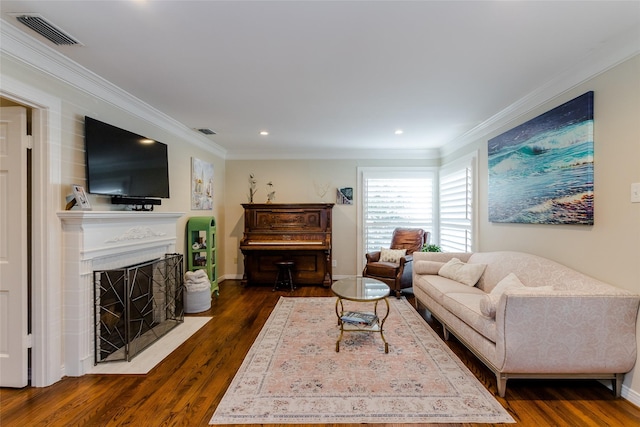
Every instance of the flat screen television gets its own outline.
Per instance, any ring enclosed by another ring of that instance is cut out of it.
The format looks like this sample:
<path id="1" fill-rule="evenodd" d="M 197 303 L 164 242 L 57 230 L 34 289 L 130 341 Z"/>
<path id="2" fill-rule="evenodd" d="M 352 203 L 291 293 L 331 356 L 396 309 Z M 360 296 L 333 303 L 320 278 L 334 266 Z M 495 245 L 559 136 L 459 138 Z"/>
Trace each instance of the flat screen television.
<path id="1" fill-rule="evenodd" d="M 87 183 L 88 193 L 112 196 L 112 203 L 141 205 L 150 204 L 160 204 L 159 198 L 169 198 L 168 150 L 166 144 L 156 141 L 89 117 L 85 117 L 85 152 Z"/>

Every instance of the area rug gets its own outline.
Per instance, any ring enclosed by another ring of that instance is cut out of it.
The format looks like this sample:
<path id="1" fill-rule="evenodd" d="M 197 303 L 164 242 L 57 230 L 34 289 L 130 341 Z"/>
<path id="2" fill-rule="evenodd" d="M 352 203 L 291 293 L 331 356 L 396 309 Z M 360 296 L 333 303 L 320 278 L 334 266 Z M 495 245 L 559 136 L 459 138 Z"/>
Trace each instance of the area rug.
<path id="1" fill-rule="evenodd" d="M 146 374 L 208 322 L 213 317 L 187 316 L 182 324 L 177 326 L 153 344 L 134 357 L 130 362 L 124 361 L 120 361 L 96 364 L 88 373 L 91 374 Z"/>
<path id="2" fill-rule="evenodd" d="M 211 419 L 209 424 L 294 424 L 371 423 L 514 423 L 513 419 L 442 341 L 405 299 L 389 298 L 390 314 L 384 326 L 385 337 L 389 344 L 389 354 L 384 353 L 384 344 L 379 333 L 361 332 L 345 333 L 338 352 L 334 351 L 339 332 L 335 310 L 336 298 L 326 297 L 303 298 L 281 297 L 248 353 Z M 345 302 L 345 310 L 361 310 L 365 303 Z"/>

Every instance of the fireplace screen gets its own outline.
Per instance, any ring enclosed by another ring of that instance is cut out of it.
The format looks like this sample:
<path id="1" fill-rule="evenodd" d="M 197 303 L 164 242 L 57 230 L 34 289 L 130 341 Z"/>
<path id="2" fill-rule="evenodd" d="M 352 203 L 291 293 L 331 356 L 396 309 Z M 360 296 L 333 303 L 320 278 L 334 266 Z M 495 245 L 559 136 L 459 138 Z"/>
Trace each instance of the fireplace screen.
<path id="1" fill-rule="evenodd" d="M 124 268 L 98 271 L 94 271 L 95 323 L 95 363 L 122 360 L 130 361 L 133 357 L 164 335 L 184 320 L 183 299 L 183 258 L 181 254 L 168 254 L 163 258 Z"/>

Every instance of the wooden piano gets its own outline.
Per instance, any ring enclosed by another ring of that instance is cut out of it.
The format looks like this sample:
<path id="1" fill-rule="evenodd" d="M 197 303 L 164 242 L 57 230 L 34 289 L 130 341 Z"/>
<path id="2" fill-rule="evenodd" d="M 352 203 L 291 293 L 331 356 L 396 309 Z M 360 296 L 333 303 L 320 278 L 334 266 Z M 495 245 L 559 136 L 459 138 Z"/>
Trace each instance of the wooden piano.
<path id="1" fill-rule="evenodd" d="M 293 280 L 295 284 L 321 284 L 329 287 L 332 282 L 331 257 L 332 239 L 332 203 L 264 204 L 242 204 L 244 211 L 244 234 L 239 246 L 244 256 L 244 272 L 242 284 L 247 285 L 268 283 L 272 286 L 276 278 L 277 269 L 274 263 L 280 261 L 294 261 Z"/>

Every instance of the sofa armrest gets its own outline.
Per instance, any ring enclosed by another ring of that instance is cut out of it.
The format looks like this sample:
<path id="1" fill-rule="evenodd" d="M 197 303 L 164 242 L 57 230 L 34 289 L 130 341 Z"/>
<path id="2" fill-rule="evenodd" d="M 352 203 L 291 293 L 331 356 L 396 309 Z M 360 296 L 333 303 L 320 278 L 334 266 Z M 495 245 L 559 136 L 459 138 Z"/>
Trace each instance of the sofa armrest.
<path id="1" fill-rule="evenodd" d="M 413 257 L 412 254 L 408 254 L 410 255 L 406 255 L 400 258 L 400 264 L 405 264 L 409 263 L 413 261 Z"/>
<path id="2" fill-rule="evenodd" d="M 505 293 L 500 299 L 496 313 L 496 347 L 498 368 L 501 372 L 512 373 L 526 372 L 531 373 L 626 373 L 632 369 L 636 360 L 636 326 L 640 297 L 632 294 L 613 295 L 581 294 L 559 291 L 552 291 L 546 294 L 537 292 L 529 293 L 526 289 Z"/>

